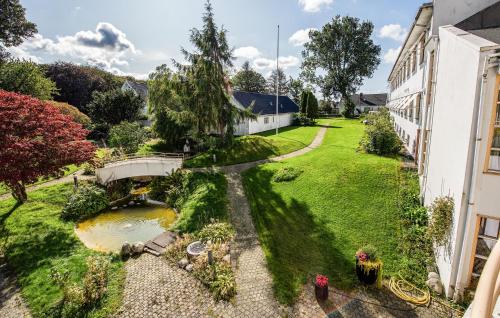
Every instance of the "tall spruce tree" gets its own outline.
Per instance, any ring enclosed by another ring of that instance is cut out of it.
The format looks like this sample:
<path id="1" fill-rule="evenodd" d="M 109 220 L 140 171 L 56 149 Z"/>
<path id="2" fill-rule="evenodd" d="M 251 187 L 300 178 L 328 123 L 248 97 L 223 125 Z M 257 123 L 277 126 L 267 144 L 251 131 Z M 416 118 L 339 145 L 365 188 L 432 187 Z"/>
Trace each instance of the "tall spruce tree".
<path id="1" fill-rule="evenodd" d="M 279 95 L 288 95 L 290 91 L 289 87 L 289 83 L 286 76 L 284 72 L 281 68 L 278 68 L 278 70 L 273 70 L 267 80 L 267 90 L 269 94 L 275 94 L 276 92 L 276 78 L 278 78 L 278 81 Z"/>

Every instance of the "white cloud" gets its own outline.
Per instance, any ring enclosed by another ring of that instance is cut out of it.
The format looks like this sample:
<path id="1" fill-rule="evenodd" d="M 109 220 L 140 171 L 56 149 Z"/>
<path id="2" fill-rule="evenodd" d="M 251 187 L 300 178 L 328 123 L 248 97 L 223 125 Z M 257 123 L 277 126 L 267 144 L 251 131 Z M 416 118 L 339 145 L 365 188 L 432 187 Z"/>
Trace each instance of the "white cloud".
<path id="1" fill-rule="evenodd" d="M 384 63 L 392 64 L 396 62 L 398 55 L 401 49 L 401 46 L 397 47 L 399 48 L 394 49 L 390 49 L 383 55 L 383 59 Z"/>
<path id="2" fill-rule="evenodd" d="M 36 63 L 41 63 L 41 58 L 38 57 L 33 55 L 19 47 L 10 47 L 6 48 L 6 51 L 10 53 L 12 57 L 13 57 L 24 60 L 29 60 Z"/>
<path id="3" fill-rule="evenodd" d="M 261 70 L 267 70 L 271 69 L 276 68 L 276 59 L 260 58 L 258 58 L 254 60 L 253 65 L 256 69 Z M 297 57 L 293 56 L 280 56 L 279 59 L 279 67 L 283 69 L 288 69 L 286 68 L 294 67 L 299 65 L 300 61 Z"/>
<path id="4" fill-rule="evenodd" d="M 407 29 L 403 28 L 400 24 L 387 24 L 389 25 L 384 25 L 379 31 L 379 37 L 384 38 L 390 38 L 394 40 L 399 41 L 401 42 L 405 40 L 407 33 Z"/>
<path id="5" fill-rule="evenodd" d="M 318 30 L 315 28 L 309 28 L 305 29 L 301 29 L 297 31 L 288 39 L 289 43 L 290 43 L 295 46 L 300 46 L 308 42 L 309 40 L 309 32 L 312 30 Z"/>
<path id="6" fill-rule="evenodd" d="M 255 58 L 259 57 L 261 54 L 261 52 L 256 48 L 252 46 L 248 46 L 244 47 L 240 47 L 234 50 L 234 56 L 238 58 L 254 59 Z"/>
<path id="7" fill-rule="evenodd" d="M 81 62 L 100 67 L 111 72 L 115 66 L 125 66 L 129 64 L 127 58 L 133 55 L 137 55 L 142 54 L 126 36 L 126 34 L 110 23 L 100 22 L 94 31 L 80 31 L 73 35 L 67 36 L 58 36 L 55 40 L 43 37 L 41 34 L 37 34 L 23 43 L 22 45 L 17 48 L 20 55 L 23 52 L 28 55 L 32 55 L 38 53 L 43 53 L 52 55 L 69 57 L 77 62 Z"/>
<path id="8" fill-rule="evenodd" d="M 321 7 L 325 5 L 329 5 L 333 3 L 333 0 L 299 0 L 299 4 L 301 5 L 303 10 L 307 12 L 316 12 L 320 11 Z"/>

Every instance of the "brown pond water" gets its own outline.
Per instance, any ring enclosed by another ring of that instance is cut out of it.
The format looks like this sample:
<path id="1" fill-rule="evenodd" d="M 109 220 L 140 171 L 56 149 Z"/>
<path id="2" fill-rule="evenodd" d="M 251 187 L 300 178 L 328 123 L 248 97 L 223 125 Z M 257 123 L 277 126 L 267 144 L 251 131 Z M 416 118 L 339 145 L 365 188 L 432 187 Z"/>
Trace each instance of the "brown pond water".
<path id="1" fill-rule="evenodd" d="M 142 206 L 137 206 L 107 211 L 93 218 L 83 221 L 76 226 L 75 231 L 80 240 L 89 248 L 100 251 L 106 252 L 119 251 L 124 242 L 134 243 L 140 241 L 144 243 L 165 231 L 175 220 L 176 216 L 175 212 L 171 209 L 158 205 L 147 204 Z"/>

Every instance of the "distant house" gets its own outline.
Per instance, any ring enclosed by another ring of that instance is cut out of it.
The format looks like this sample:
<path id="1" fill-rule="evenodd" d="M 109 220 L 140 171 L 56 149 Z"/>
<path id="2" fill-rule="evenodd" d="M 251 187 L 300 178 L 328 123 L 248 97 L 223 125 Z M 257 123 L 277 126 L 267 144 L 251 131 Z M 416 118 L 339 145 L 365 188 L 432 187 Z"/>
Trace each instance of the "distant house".
<path id="1" fill-rule="evenodd" d="M 148 90 L 147 83 L 145 82 L 138 82 L 130 80 L 126 80 L 122 86 L 121 89 L 123 92 L 128 91 L 132 91 L 137 96 L 139 96 L 143 99 L 144 103 L 143 109 L 142 111 L 143 115 L 148 115 L 147 104 L 148 94 Z M 151 124 L 150 120 L 143 120 L 143 124 L 147 126 L 150 126 Z"/>
<path id="2" fill-rule="evenodd" d="M 248 135 L 274 129 L 278 126 L 283 127 L 289 126 L 293 123 L 294 115 L 299 112 L 299 106 L 287 96 L 279 96 L 278 101 L 278 115 L 276 115 L 276 96 L 264 94 L 238 91 L 234 91 L 232 100 L 233 104 L 242 109 L 246 109 L 253 104 L 252 112 L 257 115 L 257 120 L 251 120 L 248 119 L 241 123 L 234 126 L 234 135 Z"/>
<path id="3" fill-rule="evenodd" d="M 365 112 L 374 111 L 378 111 L 382 107 L 386 106 L 387 97 L 387 93 L 373 94 L 366 94 L 361 93 L 357 94 L 351 95 L 351 99 L 355 105 L 355 111 L 359 114 Z M 344 101 L 342 101 L 340 107 L 340 112 L 343 112 L 344 108 Z"/>

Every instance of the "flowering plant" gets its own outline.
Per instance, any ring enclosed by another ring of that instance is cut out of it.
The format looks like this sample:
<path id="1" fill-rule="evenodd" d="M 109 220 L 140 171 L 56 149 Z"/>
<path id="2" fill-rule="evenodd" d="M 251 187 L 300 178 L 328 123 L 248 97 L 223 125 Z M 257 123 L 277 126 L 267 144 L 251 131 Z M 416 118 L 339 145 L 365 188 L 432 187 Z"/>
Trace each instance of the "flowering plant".
<path id="1" fill-rule="evenodd" d="M 358 260 L 358 261 L 363 262 L 371 261 L 373 262 L 377 261 L 377 252 L 375 248 L 371 245 L 366 245 L 357 251 L 355 255 Z"/>
<path id="2" fill-rule="evenodd" d="M 323 288 L 328 286 L 328 277 L 323 275 L 318 274 L 316 277 L 315 283 L 318 287 L 322 287 Z"/>

